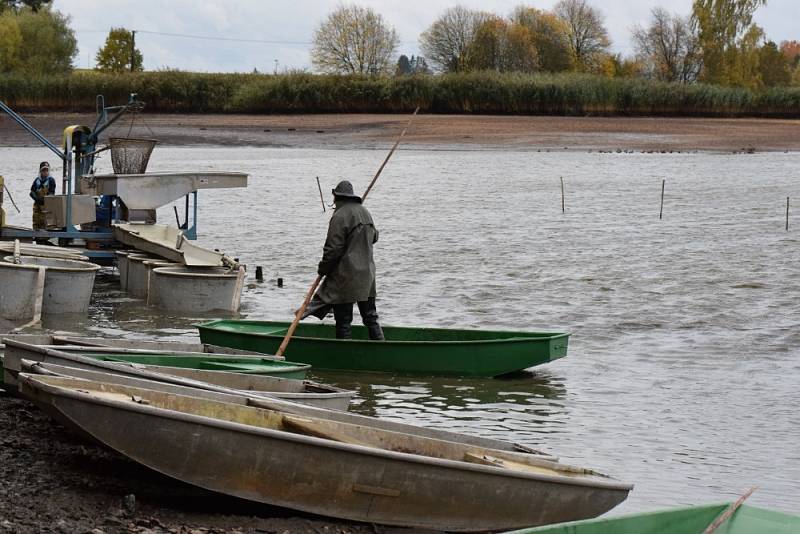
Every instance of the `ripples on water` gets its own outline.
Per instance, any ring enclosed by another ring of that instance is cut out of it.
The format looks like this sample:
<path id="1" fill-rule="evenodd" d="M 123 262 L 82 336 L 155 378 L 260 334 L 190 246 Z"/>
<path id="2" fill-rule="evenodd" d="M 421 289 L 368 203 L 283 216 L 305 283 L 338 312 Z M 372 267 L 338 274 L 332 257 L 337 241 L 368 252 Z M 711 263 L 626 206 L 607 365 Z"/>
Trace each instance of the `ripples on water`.
<path id="1" fill-rule="evenodd" d="M 507 380 L 432 379 L 374 374 L 321 374 L 317 377 L 361 392 L 355 410 L 372 415 L 517 441 L 557 454 L 567 461 L 594 467 L 636 484 L 633 494 L 613 513 L 732 499 L 754 484 L 761 488 L 749 502 L 795 512 L 800 508 L 800 391 L 800 283 L 798 154 L 716 155 L 632 155 L 430 150 L 407 150 L 396 153 L 367 202 L 381 231 L 376 251 L 381 315 L 390 324 L 572 331 L 569 356 L 525 376 Z M 345 177 L 362 191 L 386 154 L 382 151 L 174 148 L 156 149 L 149 170 L 212 169 L 250 172 L 249 189 L 200 192 L 200 242 L 229 251 L 251 266 L 263 265 L 268 282 L 250 284 L 243 295 L 243 317 L 288 320 L 314 276 L 329 217 L 322 212 L 314 176 L 319 176 L 326 192 Z M 157 312 L 120 292 L 111 273 L 101 275 L 89 318 L 48 318 L 47 328 L 106 336 L 187 338 L 197 335 L 191 324 L 209 317 L 174 317 Z M 46 150 L 0 149 L 8 184 L 25 213 L 10 218 L 11 224 L 30 224 L 27 189 Z M 797 199 L 788 234 L 784 229 L 786 196 Z M 667 179 L 663 221 L 658 219 L 662 177 Z M 559 176 L 565 179 L 567 213 L 562 215 Z M 170 206 L 160 211 L 161 220 L 171 223 L 174 217 Z M 279 275 L 286 281 L 283 290 L 273 284 Z"/>

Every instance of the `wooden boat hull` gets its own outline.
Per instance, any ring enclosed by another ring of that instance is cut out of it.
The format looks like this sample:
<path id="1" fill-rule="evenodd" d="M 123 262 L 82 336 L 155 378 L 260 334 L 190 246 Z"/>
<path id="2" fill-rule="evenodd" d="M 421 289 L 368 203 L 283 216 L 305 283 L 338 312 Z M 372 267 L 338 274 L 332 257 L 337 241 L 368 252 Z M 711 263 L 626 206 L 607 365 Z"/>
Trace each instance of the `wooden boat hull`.
<path id="1" fill-rule="evenodd" d="M 724 503 L 678 508 L 616 517 L 592 519 L 551 525 L 514 531 L 514 534 L 600 534 L 604 533 L 625 534 L 695 534 L 703 532 L 715 519 L 729 507 L 730 503 Z M 800 532 L 800 517 L 755 507 L 743 505 L 716 531 L 720 534 L 792 534 Z"/>
<path id="2" fill-rule="evenodd" d="M 365 327 L 353 327 L 353 340 L 336 340 L 333 326 L 318 324 L 300 324 L 286 351 L 286 356 L 292 360 L 311 364 L 316 369 L 329 369 L 451 376 L 497 376 L 519 371 L 566 356 L 569 334 L 478 331 L 418 328 L 385 327 L 384 331 L 387 341 L 368 341 Z M 273 355 L 278 350 L 289 323 L 252 321 L 221 320 L 198 325 L 202 342 Z"/>
<path id="3" fill-rule="evenodd" d="M 268 376 L 192 369 L 131 364 L 84 357 L 79 351 L 70 353 L 42 346 L 31 345 L 7 339 L 6 353 L 3 359 L 4 382 L 11 391 L 17 387 L 17 374 L 22 371 L 23 361 L 40 362 L 70 368 L 107 373 L 163 382 L 206 390 L 253 396 L 268 396 L 334 410 L 346 410 L 355 392 L 309 381 Z"/>
<path id="4" fill-rule="evenodd" d="M 527 525 L 541 525 L 569 519 L 595 517 L 623 501 L 632 487 L 614 481 L 545 475 L 361 446 L 269 428 L 264 410 L 131 388 L 116 389 L 109 385 L 96 385 L 97 395 L 85 385 L 66 387 L 63 382 L 49 383 L 31 376 L 21 375 L 21 386 L 27 395 L 51 406 L 71 422 L 106 445 L 144 465 L 179 480 L 214 491 L 254 501 L 345 519 L 392 525 L 458 531 L 500 530 Z"/>

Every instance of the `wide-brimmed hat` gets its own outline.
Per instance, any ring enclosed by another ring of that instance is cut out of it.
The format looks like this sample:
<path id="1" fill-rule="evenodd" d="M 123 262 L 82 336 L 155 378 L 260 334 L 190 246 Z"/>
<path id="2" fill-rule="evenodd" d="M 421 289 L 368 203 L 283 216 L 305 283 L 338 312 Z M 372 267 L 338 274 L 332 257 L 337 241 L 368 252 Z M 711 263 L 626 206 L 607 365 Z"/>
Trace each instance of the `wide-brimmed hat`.
<path id="1" fill-rule="evenodd" d="M 354 198 L 360 202 L 361 198 L 354 193 L 354 189 L 352 185 L 349 181 L 344 180 L 338 183 L 336 187 L 332 190 L 332 194 L 336 197 L 343 198 Z"/>
<path id="2" fill-rule="evenodd" d="M 44 161 L 40 163 L 39 168 L 40 171 L 44 169 L 50 169 L 50 166 L 48 162 Z"/>

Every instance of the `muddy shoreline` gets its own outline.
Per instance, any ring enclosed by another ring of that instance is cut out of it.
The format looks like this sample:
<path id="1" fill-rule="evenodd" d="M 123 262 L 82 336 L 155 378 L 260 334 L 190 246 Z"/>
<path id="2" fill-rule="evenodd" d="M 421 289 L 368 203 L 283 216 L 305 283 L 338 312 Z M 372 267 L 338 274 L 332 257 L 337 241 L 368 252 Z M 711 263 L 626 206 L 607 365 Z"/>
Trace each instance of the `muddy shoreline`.
<path id="1" fill-rule="evenodd" d="M 549 150 L 665 152 L 727 152 L 800 151 L 800 120 L 764 119 L 746 119 L 579 117 L 441 115 L 420 115 L 415 120 L 404 141 L 403 148 L 485 150 Z M 200 145 L 343 149 L 360 148 L 384 148 L 392 143 L 409 118 L 403 115 L 355 114 L 283 115 L 221 115 L 143 114 L 123 117 L 107 131 L 108 136 L 156 137 L 162 144 L 176 146 Z M 94 125 L 95 117 L 90 114 L 58 113 L 24 114 L 24 118 L 56 144 L 60 144 L 63 127 L 73 124 Z M 38 142 L 7 116 L 0 115 L 0 146 L 38 146 Z"/>

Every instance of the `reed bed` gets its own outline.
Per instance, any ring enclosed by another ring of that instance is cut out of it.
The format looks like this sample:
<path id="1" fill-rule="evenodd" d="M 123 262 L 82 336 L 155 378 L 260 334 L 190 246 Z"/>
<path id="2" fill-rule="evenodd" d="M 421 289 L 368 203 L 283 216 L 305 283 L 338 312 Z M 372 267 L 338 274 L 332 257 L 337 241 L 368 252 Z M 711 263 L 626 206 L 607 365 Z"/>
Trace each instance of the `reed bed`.
<path id="1" fill-rule="evenodd" d="M 430 76 L 380 77 L 318 75 L 303 73 L 274 75 L 254 74 L 212 74 L 160 71 L 135 74 L 113 75 L 90 72 L 76 72 L 70 75 L 40 78 L 0 75 L 0 98 L 18 109 L 30 111 L 93 111 L 96 95 L 103 94 L 108 104 L 125 102 L 130 93 L 137 93 L 151 112 L 221 113 L 406 113 L 419 106 L 423 112 L 546 115 L 634 115 L 739 117 L 743 116 L 800 117 L 800 88 L 778 88 L 760 92 L 704 84 L 682 85 L 639 79 L 610 78 L 580 74 L 503 74 L 484 72 Z"/>

